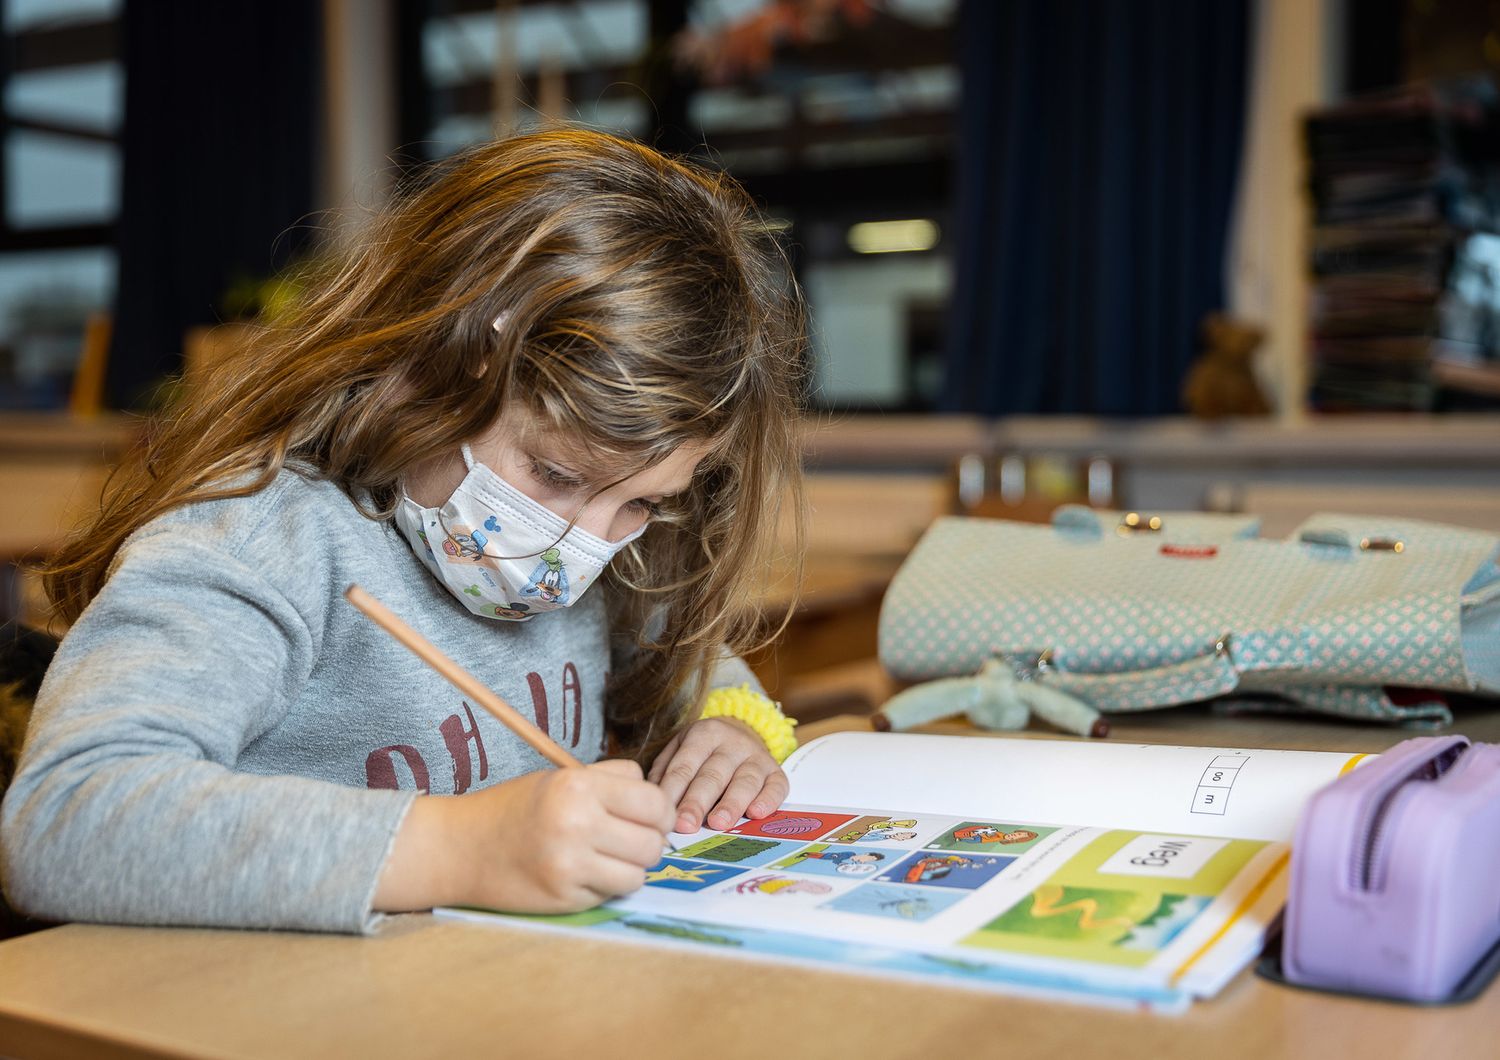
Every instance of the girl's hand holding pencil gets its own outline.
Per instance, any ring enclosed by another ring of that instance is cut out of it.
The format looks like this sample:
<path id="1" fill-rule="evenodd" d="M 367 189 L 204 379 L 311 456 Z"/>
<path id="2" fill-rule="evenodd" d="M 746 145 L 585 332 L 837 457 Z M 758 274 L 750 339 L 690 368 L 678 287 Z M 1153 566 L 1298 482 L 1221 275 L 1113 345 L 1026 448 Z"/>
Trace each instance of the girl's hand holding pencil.
<path id="1" fill-rule="evenodd" d="M 552 913 L 579 911 L 643 886 L 646 870 L 661 858 L 665 833 L 672 825 L 674 808 L 660 788 L 643 780 L 640 768 L 631 761 L 613 760 L 582 767 L 535 772 L 467 795 L 418 797 L 400 830 L 376 891 L 374 907 L 384 911 L 424 909 L 439 905 L 475 905 L 515 912 Z"/>
<path id="2" fill-rule="evenodd" d="M 616 759 L 585 766 L 367 592 L 352 584 L 344 595 L 358 609 L 561 769 L 528 774 L 483 790 L 455 797 L 418 797 L 397 833 L 395 844 L 378 883 L 373 907 L 382 911 L 404 911 L 442 905 L 480 905 L 514 912 L 555 913 L 581 910 L 642 887 L 646 870 L 657 862 L 676 817 L 673 800 L 662 787 L 646 782 L 637 763 Z"/>

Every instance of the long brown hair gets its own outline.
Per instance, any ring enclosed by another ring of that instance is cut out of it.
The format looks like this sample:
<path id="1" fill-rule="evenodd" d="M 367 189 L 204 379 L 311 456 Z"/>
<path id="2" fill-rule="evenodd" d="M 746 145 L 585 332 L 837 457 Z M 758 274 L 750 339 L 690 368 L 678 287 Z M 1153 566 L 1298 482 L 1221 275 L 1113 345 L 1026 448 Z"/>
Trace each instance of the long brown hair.
<path id="1" fill-rule="evenodd" d="M 97 517 L 56 556 L 46 572 L 46 587 L 60 616 L 72 621 L 99 591 L 126 537 L 150 520 L 183 504 L 254 493 L 287 466 L 337 483 L 374 518 L 390 518 L 406 470 L 487 430 L 509 402 L 522 402 L 541 422 L 617 465 L 649 466 L 688 440 L 715 443 L 669 523 L 652 529 L 616 558 L 606 583 L 613 630 L 630 640 L 629 665 L 611 680 L 610 720 L 632 747 L 659 742 L 672 726 L 655 724 L 665 703 L 694 703 L 722 652 L 751 649 L 768 628 L 755 603 L 789 514 L 800 553 L 801 507 L 798 420 L 805 342 L 803 303 L 781 251 L 748 196 L 726 176 L 599 132 L 561 128 L 484 144 L 447 159 L 422 185 L 398 197 L 353 245 L 339 252 L 254 350 L 217 368 L 159 425 L 149 445 L 120 468 Z"/>

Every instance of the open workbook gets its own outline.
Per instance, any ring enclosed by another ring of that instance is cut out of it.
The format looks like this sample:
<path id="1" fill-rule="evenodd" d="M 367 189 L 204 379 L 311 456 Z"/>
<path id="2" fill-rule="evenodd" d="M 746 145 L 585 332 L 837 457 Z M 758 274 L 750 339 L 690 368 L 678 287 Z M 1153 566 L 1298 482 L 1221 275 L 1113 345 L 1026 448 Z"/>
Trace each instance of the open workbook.
<path id="1" fill-rule="evenodd" d="M 1217 991 L 1257 954 L 1285 896 L 1288 845 L 1301 807 L 1312 793 L 1362 758 L 1351 754 L 897 734 L 843 733 L 815 739 L 784 765 L 793 786 L 787 805 L 769 817 L 685 838 L 652 869 L 642 890 L 586 913 L 555 917 L 516 917 L 469 909 L 441 909 L 438 914 L 563 929 L 649 942 L 703 946 L 725 954 L 823 965 L 1037 995 L 1176 1010 Z"/>

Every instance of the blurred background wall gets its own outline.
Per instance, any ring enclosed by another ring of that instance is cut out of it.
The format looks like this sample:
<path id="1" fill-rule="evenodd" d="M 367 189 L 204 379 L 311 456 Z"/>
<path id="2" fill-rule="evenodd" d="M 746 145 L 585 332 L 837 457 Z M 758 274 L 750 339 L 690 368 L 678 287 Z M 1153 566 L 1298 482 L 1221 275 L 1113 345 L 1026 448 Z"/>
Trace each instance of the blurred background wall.
<path id="1" fill-rule="evenodd" d="M 1444 408 L 1486 391 L 1495 359 L 1493 244 L 1494 198 L 1494 74 L 1500 55 L 1495 7 L 1480 0 L 1015 0 L 1006 3 L 912 0 L 275 0 L 258 3 L 102 0 L 6 0 L 0 308 L 0 408 L 47 408 L 65 404 L 90 311 L 110 311 L 115 328 L 105 390 L 109 405 L 135 407 L 180 366 L 187 329 L 253 314 L 260 284 L 294 261 L 336 211 L 370 207 L 417 166 L 475 140 L 558 117 L 610 129 L 712 160 L 744 182 L 784 228 L 815 311 L 814 405 L 831 409 L 1147 416 L 1177 413 L 1205 314 L 1223 308 L 1267 333 L 1253 366 L 1267 399 L 1283 418 L 1314 408 Z M 1434 217 L 1464 233 L 1372 252 L 1438 258 L 1436 287 L 1486 307 L 1467 328 L 1426 318 L 1361 320 L 1357 295 L 1307 282 L 1363 251 L 1349 220 L 1392 226 L 1402 215 L 1331 214 L 1330 194 L 1365 196 L 1429 198 Z M 1337 153 L 1355 118 L 1310 111 L 1387 93 L 1355 155 Z M 1453 350 L 1376 347 L 1371 338 L 1453 338 Z M 1369 362 L 1404 362 L 1372 383 Z M 1350 325 L 1380 331 L 1339 346 Z M 1382 151 L 1396 171 L 1374 171 Z"/>

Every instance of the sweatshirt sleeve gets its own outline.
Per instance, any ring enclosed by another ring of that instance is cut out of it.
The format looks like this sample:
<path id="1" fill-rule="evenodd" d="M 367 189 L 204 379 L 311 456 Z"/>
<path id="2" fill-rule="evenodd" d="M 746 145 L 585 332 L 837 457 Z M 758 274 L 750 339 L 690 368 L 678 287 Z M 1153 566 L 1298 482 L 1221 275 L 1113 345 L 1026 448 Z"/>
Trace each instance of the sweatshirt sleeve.
<path id="1" fill-rule="evenodd" d="M 378 876 L 414 794 L 359 789 L 298 777 L 250 775 L 233 770 L 242 750 L 278 724 L 296 698 L 321 649 L 321 620 L 303 615 L 258 569 L 221 549 L 183 535 L 161 534 L 130 542 L 109 581 L 62 643 L 41 691 L 19 768 L 0 810 L 0 869 L 11 904 L 37 918 L 125 923 L 369 931 L 378 920 L 370 911 Z"/>
<path id="2" fill-rule="evenodd" d="M 710 690 L 723 687 L 732 687 L 736 688 L 747 684 L 751 690 L 765 694 L 765 689 L 746 662 L 739 656 L 726 652 L 716 665 L 710 677 L 709 684 Z"/>

